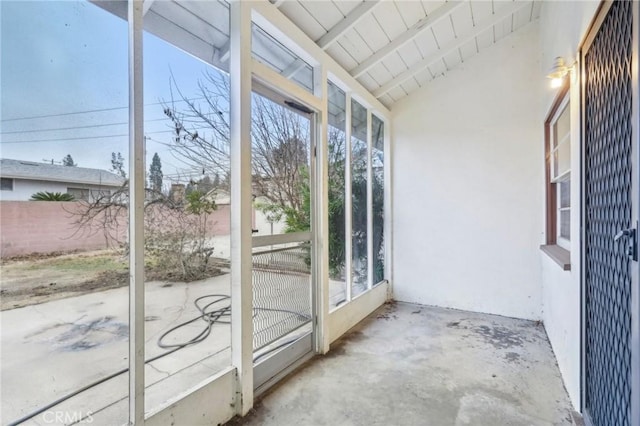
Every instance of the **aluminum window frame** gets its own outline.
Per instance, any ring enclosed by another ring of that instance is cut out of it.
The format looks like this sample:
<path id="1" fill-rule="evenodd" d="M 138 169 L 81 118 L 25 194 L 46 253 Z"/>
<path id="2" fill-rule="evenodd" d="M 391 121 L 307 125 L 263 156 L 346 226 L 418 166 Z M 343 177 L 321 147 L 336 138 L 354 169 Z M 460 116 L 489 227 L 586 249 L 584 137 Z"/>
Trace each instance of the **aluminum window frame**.
<path id="1" fill-rule="evenodd" d="M 230 2 L 229 72 L 232 77 L 230 103 L 231 114 L 232 248 L 232 299 L 231 366 L 186 393 L 178 395 L 164 407 L 145 416 L 144 343 L 144 266 L 143 211 L 145 166 L 144 162 L 143 103 L 143 16 L 153 5 L 153 0 L 128 0 L 126 6 L 129 34 L 129 130 L 131 206 L 129 216 L 131 278 L 129 289 L 130 320 L 129 377 L 129 425 L 163 424 L 163 420 L 180 414 L 182 420 L 205 411 L 214 422 L 225 422 L 234 414 L 245 415 L 253 405 L 253 368 L 251 266 L 251 172 L 250 155 L 251 91 L 254 78 L 271 87 L 276 87 L 318 111 L 317 142 L 319 162 L 318 173 L 318 208 L 313 211 L 319 218 L 318 243 L 321 248 L 317 274 L 321 283 L 316 304 L 319 332 L 316 347 L 318 353 L 327 353 L 331 341 L 367 315 L 388 297 L 389 288 L 373 287 L 371 282 L 372 242 L 369 242 L 369 289 L 351 303 L 351 281 L 347 283 L 348 301 L 330 315 L 328 306 L 327 197 L 327 82 L 328 78 L 345 92 L 347 109 L 345 126 L 348 169 L 346 183 L 351 181 L 351 99 L 357 100 L 367 111 L 368 199 L 371 195 L 371 114 L 375 114 L 385 125 L 385 155 L 387 162 L 385 169 L 385 276 L 392 277 L 391 146 L 391 115 L 389 110 L 332 58 L 269 2 Z M 314 92 L 310 93 L 251 57 L 251 27 L 253 21 L 314 68 Z M 209 403 L 214 388 L 234 400 L 233 406 L 226 404 L 225 410 L 211 411 L 219 407 Z M 370 207 L 367 222 L 371 230 Z M 345 257 L 350 263 L 351 252 Z"/>

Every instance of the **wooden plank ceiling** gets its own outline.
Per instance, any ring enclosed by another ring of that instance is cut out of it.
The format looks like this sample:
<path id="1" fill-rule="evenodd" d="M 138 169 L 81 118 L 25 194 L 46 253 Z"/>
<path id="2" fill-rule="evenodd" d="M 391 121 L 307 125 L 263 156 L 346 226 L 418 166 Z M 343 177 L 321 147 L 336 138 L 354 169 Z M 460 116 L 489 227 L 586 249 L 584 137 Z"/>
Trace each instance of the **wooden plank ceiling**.
<path id="1" fill-rule="evenodd" d="M 361 1 L 347 0 L 271 0 L 283 13 L 388 107 L 413 91 L 445 73 L 531 22 L 539 17 L 540 1 L 522 0 L 474 0 L 468 1 L 372 0 Z"/>
<path id="2" fill-rule="evenodd" d="M 541 0 L 449 0 L 269 0 L 296 25 L 348 71 L 384 104 L 389 107 L 399 100 L 516 31 L 539 17 Z M 221 70 L 227 70 L 229 55 L 229 5 L 226 0 L 198 1 L 173 0 L 169 1 L 145 0 L 145 29 Z M 312 72 L 310 66 L 262 30 L 254 26 L 252 47 L 254 57 L 309 90 L 312 85 Z M 120 16 L 126 17 L 126 2 L 116 1 L 92 0 L 98 5 Z"/>

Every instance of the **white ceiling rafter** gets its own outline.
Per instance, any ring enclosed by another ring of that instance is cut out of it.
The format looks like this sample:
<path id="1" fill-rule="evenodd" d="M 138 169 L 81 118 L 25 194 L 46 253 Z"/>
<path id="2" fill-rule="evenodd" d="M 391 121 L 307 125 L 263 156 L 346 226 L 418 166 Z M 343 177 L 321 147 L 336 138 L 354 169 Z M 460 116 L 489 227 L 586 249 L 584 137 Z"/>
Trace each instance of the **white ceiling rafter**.
<path id="1" fill-rule="evenodd" d="M 471 32 L 466 34 L 462 37 L 453 40 L 449 43 L 443 46 L 432 55 L 426 57 L 408 69 L 397 76 L 392 80 L 384 84 L 378 89 L 373 92 L 374 97 L 379 98 L 432 64 L 439 61 L 444 57 L 457 49 L 461 46 L 473 40 L 477 36 L 488 29 L 522 9 L 526 7 L 531 7 L 531 2 L 514 2 L 510 5 L 502 9 L 476 25 Z"/>
<path id="2" fill-rule="evenodd" d="M 144 0 L 143 2 L 143 6 L 142 15 L 144 16 L 150 9 L 155 0 Z"/>
<path id="3" fill-rule="evenodd" d="M 229 40 L 217 51 L 218 55 L 218 60 L 222 63 L 226 62 L 229 58 L 230 52 L 230 40 Z"/>
<path id="4" fill-rule="evenodd" d="M 326 34 L 319 38 L 316 42 L 321 48 L 325 50 L 329 47 L 347 31 L 357 24 L 360 20 L 374 9 L 380 2 L 380 0 L 370 0 L 368 1 L 364 1 L 354 9 L 343 19 L 330 29 Z"/>
<path id="5" fill-rule="evenodd" d="M 383 59 L 388 55 L 394 52 L 400 47 L 414 39 L 424 31 L 428 30 L 435 24 L 441 20 L 449 17 L 451 12 L 466 2 L 463 1 L 451 1 L 446 3 L 427 16 L 417 22 L 406 31 L 394 39 L 388 44 L 376 52 L 349 72 L 353 77 L 357 78 Z"/>

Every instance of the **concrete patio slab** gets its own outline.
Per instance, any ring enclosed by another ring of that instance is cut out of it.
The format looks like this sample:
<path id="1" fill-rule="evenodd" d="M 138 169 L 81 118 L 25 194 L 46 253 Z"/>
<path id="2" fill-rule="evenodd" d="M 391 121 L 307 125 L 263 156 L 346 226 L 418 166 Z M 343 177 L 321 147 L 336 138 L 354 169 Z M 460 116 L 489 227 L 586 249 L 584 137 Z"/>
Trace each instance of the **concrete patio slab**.
<path id="1" fill-rule="evenodd" d="M 128 303 L 128 286 L 0 312 L 2 366 L 0 371 L 2 396 L 1 424 L 5 424 L 16 420 L 60 398 L 127 368 L 128 364 Z M 230 329 L 228 324 L 215 323 L 205 342 L 181 349 L 147 364 L 145 369 L 147 410 L 155 409 L 177 394 L 183 392 L 230 365 Z M 211 294 L 226 295 L 230 293 L 229 274 L 189 283 L 149 282 L 145 284 L 145 356 L 147 360 L 169 351 L 158 346 L 158 338 L 173 327 L 200 315 L 193 302 L 199 297 Z M 62 412 L 69 416 L 92 414 L 92 423 L 100 425 L 123 424 L 127 422 L 128 373 L 125 372 L 86 390 L 47 411 L 53 413 Z M 198 335 L 208 325 L 203 320 L 199 320 L 179 329 L 165 339 L 167 343 L 185 342 Z M 53 414 L 40 414 L 25 424 L 49 424 Z"/>
<path id="2" fill-rule="evenodd" d="M 230 421 L 235 425 L 412 425 L 457 426 L 572 425 L 572 410 L 554 356 L 541 323 L 490 315 L 394 302 L 379 309 L 332 346 L 330 354 L 312 360 L 265 395 L 247 417 Z"/>
<path id="3" fill-rule="evenodd" d="M 94 425 L 113 425 L 126 423 L 128 414 L 128 373 L 121 371 L 128 368 L 128 324 L 129 288 L 120 287 L 0 312 L 0 342 L 2 363 L 0 371 L 2 398 L 0 423 L 4 424 L 15 421 L 67 395 L 79 393 L 29 420 L 26 424 L 49 424 L 53 415 L 60 412 L 67 416 L 61 424 L 72 423 L 73 419 L 91 416 Z M 230 295 L 230 275 L 222 275 L 190 283 L 153 281 L 145 283 L 145 356 L 147 360 L 165 355 L 145 365 L 145 407 L 147 412 L 157 410 L 177 395 L 185 392 L 231 365 L 229 317 L 221 318 L 223 322 L 216 322 L 203 342 L 172 352 L 158 346 L 158 339 L 171 329 L 201 315 L 194 303 L 198 298 L 209 295 Z M 189 341 L 208 327 L 205 321 L 199 319 L 176 330 L 163 339 L 164 343 L 173 344 Z M 332 284 L 331 298 L 337 300 L 345 289 Z M 201 307 L 220 297 L 215 296 L 199 302 Z M 211 307 L 218 308 L 230 304 L 229 299 Z M 95 386 L 87 386 L 113 375 L 113 377 Z M 263 316 L 267 323 L 276 314 Z M 280 294 L 291 294 L 280 288 Z M 275 277 L 270 285 L 279 282 Z"/>

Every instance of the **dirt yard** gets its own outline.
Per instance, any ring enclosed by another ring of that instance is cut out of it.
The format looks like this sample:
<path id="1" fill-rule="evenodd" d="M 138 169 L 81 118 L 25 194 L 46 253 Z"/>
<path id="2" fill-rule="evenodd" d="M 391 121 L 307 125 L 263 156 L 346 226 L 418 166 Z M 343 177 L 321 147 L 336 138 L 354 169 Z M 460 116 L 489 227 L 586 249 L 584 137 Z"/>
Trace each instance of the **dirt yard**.
<path id="1" fill-rule="evenodd" d="M 128 284 L 128 259 L 112 251 L 99 251 L 85 253 L 44 256 L 37 255 L 5 260 L 0 264 L 2 286 L 0 292 L 0 309 L 5 310 L 49 301 L 86 293 L 99 289 L 103 290 L 122 286 Z"/>
<path id="2" fill-rule="evenodd" d="M 125 286 L 129 284 L 128 257 L 111 250 L 66 254 L 36 255 L 10 259 L 3 259 L 0 264 L 0 310 L 6 310 L 84 294 L 99 290 L 105 290 Z M 149 261 L 145 271 L 148 280 L 165 280 L 176 281 L 174 271 L 160 270 L 152 259 L 144 259 Z M 212 258 L 206 276 L 215 276 L 224 272 L 225 261 Z"/>

